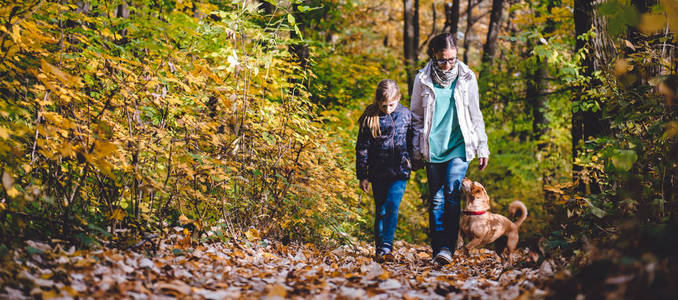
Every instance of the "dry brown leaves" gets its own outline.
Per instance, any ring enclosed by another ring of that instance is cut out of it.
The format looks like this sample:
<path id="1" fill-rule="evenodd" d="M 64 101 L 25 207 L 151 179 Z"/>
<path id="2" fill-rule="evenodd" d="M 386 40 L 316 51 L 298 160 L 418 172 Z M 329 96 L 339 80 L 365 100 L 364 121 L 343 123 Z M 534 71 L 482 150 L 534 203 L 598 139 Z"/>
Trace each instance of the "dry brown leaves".
<path id="1" fill-rule="evenodd" d="M 136 252 L 111 249 L 89 251 L 69 249 L 28 240 L 26 248 L 14 251 L 10 260 L 4 262 L 0 277 L 0 298 L 20 299 L 27 298 L 74 298 L 79 297 L 145 299 L 170 298 L 211 299 L 260 298 L 270 299 L 291 298 L 387 299 L 476 298 L 488 299 L 541 298 L 546 293 L 538 287 L 547 279 L 553 276 L 554 271 L 549 263 L 542 264 L 540 268 L 504 268 L 495 253 L 484 249 L 465 254 L 458 250 L 453 264 L 443 267 L 432 265 L 429 247 L 397 242 L 394 252 L 397 261 L 379 264 L 372 259 L 373 248 L 364 243 L 353 247 L 345 246 L 329 251 L 317 250 L 313 245 L 289 246 L 263 241 L 241 244 L 202 244 L 189 249 L 180 236 L 174 236 L 162 241 L 156 254 L 152 256 Z M 524 250 L 517 261 L 528 261 Z"/>

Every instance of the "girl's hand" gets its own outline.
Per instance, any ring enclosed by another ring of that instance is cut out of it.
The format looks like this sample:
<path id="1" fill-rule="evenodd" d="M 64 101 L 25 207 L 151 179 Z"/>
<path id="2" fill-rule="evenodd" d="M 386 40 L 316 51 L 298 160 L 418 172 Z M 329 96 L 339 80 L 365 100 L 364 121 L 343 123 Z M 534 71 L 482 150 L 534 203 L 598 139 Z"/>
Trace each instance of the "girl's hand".
<path id="1" fill-rule="evenodd" d="M 360 181 L 360 188 L 366 193 L 368 193 L 369 187 L 369 181 L 366 179 L 364 179 Z"/>
<path id="2" fill-rule="evenodd" d="M 412 171 L 416 171 L 425 167 L 425 164 L 423 160 L 418 160 L 416 159 L 412 161 Z"/>
<path id="3" fill-rule="evenodd" d="M 479 170 L 482 171 L 487 167 L 489 160 L 489 158 L 487 157 L 483 157 L 479 158 Z"/>

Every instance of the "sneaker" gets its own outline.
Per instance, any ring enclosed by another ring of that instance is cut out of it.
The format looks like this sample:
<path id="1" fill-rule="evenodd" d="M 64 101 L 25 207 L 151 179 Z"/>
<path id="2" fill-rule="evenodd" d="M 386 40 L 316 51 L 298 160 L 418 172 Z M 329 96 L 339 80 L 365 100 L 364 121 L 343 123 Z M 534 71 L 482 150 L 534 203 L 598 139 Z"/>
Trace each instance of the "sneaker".
<path id="1" fill-rule="evenodd" d="M 384 258 L 384 252 L 382 248 L 378 248 L 376 251 L 375 256 L 375 261 L 380 263 L 383 262 Z"/>
<path id="2" fill-rule="evenodd" d="M 435 255 L 434 260 L 434 262 L 442 266 L 452 263 L 452 255 L 448 248 L 443 248 Z"/>
<path id="3" fill-rule="evenodd" d="M 383 261 L 393 262 L 395 259 L 392 253 L 391 249 L 387 248 L 382 248 L 381 251 L 382 251 L 382 255 L 381 257 Z"/>

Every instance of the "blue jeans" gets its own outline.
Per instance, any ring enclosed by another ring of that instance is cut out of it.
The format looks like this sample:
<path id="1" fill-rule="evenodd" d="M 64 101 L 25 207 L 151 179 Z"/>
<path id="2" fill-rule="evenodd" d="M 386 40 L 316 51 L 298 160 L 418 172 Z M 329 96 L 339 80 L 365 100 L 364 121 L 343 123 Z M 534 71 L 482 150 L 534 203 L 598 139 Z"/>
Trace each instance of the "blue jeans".
<path id="1" fill-rule="evenodd" d="M 457 157 L 443 163 L 427 163 L 426 166 L 429 190 L 430 194 L 429 217 L 429 225 L 430 229 L 431 245 L 434 255 L 438 253 L 442 248 L 447 248 L 451 253 L 455 252 L 458 234 L 460 215 L 461 189 L 461 183 L 466 173 L 469 163 L 462 158 Z"/>
<path id="2" fill-rule="evenodd" d="M 377 251 L 381 248 L 385 247 L 391 249 L 393 244 L 394 235 L 397 223 L 399 205 L 402 199 L 405 189 L 407 180 L 394 180 L 396 181 L 372 182 L 372 187 L 375 204 L 375 220 L 374 224 L 375 244 Z"/>

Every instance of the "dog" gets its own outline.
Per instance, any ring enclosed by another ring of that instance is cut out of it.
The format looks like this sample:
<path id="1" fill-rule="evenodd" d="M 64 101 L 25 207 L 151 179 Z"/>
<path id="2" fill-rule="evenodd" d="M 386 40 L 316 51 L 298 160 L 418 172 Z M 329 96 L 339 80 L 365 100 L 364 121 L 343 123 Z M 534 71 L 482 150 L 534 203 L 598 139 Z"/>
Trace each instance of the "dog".
<path id="1" fill-rule="evenodd" d="M 518 230 L 521 225 L 527 217 L 527 208 L 521 201 L 513 201 L 509 206 L 509 211 L 512 216 L 519 210 L 521 214 L 515 223 L 504 216 L 490 212 L 490 206 L 489 197 L 484 187 L 479 182 L 474 182 L 467 178 L 462 179 L 462 187 L 465 197 L 465 206 L 461 217 L 459 234 L 458 239 L 458 247 L 462 247 L 463 243 L 462 234 L 471 241 L 464 246 L 467 251 L 476 247 L 489 244 L 497 240 L 501 237 L 503 238 L 495 243 L 497 254 L 499 254 L 503 261 L 508 260 L 509 264 L 512 264 L 512 255 L 516 248 L 519 238 Z"/>

